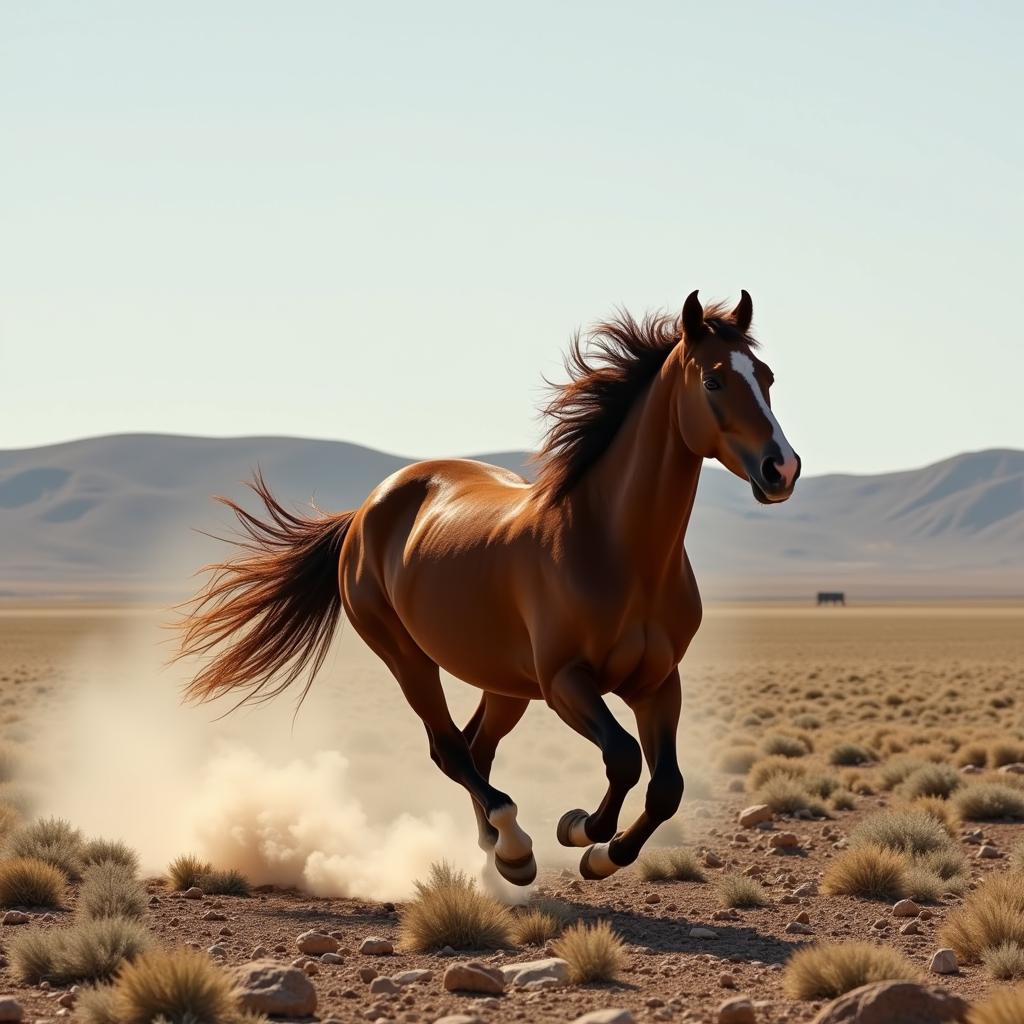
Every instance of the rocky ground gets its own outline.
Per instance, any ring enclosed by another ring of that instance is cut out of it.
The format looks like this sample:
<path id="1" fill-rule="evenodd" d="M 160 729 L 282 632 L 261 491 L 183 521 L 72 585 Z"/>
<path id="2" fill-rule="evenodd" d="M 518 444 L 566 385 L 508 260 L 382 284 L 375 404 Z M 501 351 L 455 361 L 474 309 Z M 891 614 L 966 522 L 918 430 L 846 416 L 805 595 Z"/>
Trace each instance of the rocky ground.
<path id="1" fill-rule="evenodd" d="M 744 788 L 743 776 L 720 771 L 709 760 L 706 772 L 684 804 L 685 844 L 699 853 L 708 877 L 704 883 L 644 881 L 634 868 L 602 882 L 584 881 L 565 869 L 541 871 L 535 895 L 564 902 L 572 919 L 608 919 L 627 945 L 626 967 L 616 983 L 529 989 L 509 984 L 501 996 L 447 991 L 443 977 L 452 964 L 474 959 L 495 968 L 548 956 L 540 947 L 411 955 L 397 950 L 401 905 L 356 899 L 320 898 L 270 887 L 245 897 L 181 898 L 160 878 L 149 879 L 149 925 L 166 944 L 194 944 L 228 966 L 260 958 L 295 964 L 309 976 L 316 990 L 318 1020 L 433 1022 L 452 1014 L 495 1024 L 506 1021 L 563 1024 L 593 1010 L 619 1008 L 639 1022 L 812 1021 L 824 1003 L 792 1001 L 782 991 L 783 968 L 794 949 L 809 942 L 857 939 L 898 947 L 919 967 L 923 977 L 973 1001 L 996 985 L 980 966 L 961 965 L 954 974 L 929 974 L 939 926 L 962 897 L 948 895 L 908 917 L 895 916 L 892 903 L 819 894 L 819 879 L 861 819 L 901 800 L 895 793 L 863 784 L 851 810 L 829 812 L 830 818 L 775 815 L 771 821 L 742 827 L 740 813 L 757 799 Z M 937 679 L 934 662 L 915 660 L 903 638 L 884 675 L 870 681 L 882 658 L 859 659 L 859 674 L 849 652 L 841 668 L 821 660 L 822 640 L 789 650 L 784 665 L 764 642 L 765 661 L 744 694 L 731 689 L 722 717 L 698 710 L 718 753 L 762 738 L 767 728 L 797 731 L 790 719 L 815 712 L 822 722 L 850 722 L 836 734 L 882 744 L 876 733 L 881 723 L 895 722 L 901 737 L 918 730 L 967 731 L 965 737 L 1020 734 L 1014 699 L 1020 680 L 1018 618 L 979 619 L 976 666 L 971 667 L 966 643 Z M 67 683 L 60 645 L 87 623 L 75 621 L 60 634 L 27 618 L 20 623 L 6 619 L 3 634 L 5 664 L 0 670 L 6 726 L 16 739 Z M 1006 822 L 964 823 L 957 829 L 958 841 L 968 856 L 974 885 L 989 872 L 1006 871 L 1006 855 L 1024 831 L 1023 825 Z M 27 1020 L 46 1021 L 69 1015 L 57 990 L 20 985 L 6 964 L 0 971 L 0 993 L 16 997 Z M 749 910 L 724 909 L 714 882 L 720 875 L 737 872 L 754 876 L 769 890 L 769 906 Z M 65 911 L 26 915 L 47 928 L 58 928 L 75 904 L 72 886 Z M 720 1014 L 722 1003 L 742 997 L 749 1000 L 756 1016 Z M 767 692 L 801 664 L 790 695 Z M 774 703 L 786 708 L 751 723 L 751 708 Z M 965 692 L 974 670 L 988 672 L 983 692 Z M 0 946 L 24 923 L 0 923 Z M 878 767 L 872 766 L 843 778 L 852 785 Z M 301 937 L 310 932 L 331 937 L 319 946 Z M 855 641 L 849 635 L 836 642 L 848 652 Z M 991 697 L 1011 702 L 992 711 Z M 900 695 L 897 703 L 885 702 L 886 692 Z"/>

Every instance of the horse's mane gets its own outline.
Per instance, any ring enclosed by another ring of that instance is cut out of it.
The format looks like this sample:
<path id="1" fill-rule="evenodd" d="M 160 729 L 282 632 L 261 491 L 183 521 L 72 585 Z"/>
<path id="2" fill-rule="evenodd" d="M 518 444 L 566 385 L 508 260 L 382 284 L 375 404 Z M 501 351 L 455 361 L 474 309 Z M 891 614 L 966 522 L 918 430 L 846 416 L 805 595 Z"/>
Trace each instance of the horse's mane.
<path id="1" fill-rule="evenodd" d="M 559 385 L 548 381 L 553 393 L 542 413 L 552 420 L 536 458 L 539 465 L 537 484 L 552 503 L 567 496 L 610 445 L 634 403 L 661 368 L 682 335 L 681 316 L 663 313 L 647 314 L 638 322 L 627 310 L 618 310 L 611 319 L 598 323 L 584 337 L 578 332 L 573 336 L 564 363 L 569 380 Z M 720 338 L 753 347 L 757 342 L 737 329 L 725 304 L 712 302 L 704 309 L 705 324 Z"/>

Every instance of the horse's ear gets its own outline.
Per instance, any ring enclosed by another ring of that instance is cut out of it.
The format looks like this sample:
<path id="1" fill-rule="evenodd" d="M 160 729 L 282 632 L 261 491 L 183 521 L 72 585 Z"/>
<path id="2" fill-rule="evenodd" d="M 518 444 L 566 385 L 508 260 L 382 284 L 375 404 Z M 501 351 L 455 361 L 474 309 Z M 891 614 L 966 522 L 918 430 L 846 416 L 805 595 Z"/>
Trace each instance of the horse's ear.
<path id="1" fill-rule="evenodd" d="M 683 306 L 681 316 L 683 335 L 691 341 L 697 340 L 704 331 L 704 311 L 698 297 L 698 290 L 694 290 L 687 298 Z"/>
<path id="2" fill-rule="evenodd" d="M 753 312 L 751 295 L 745 290 L 741 290 L 741 298 L 732 313 L 732 318 L 737 329 L 744 334 L 748 332 L 751 325 Z"/>

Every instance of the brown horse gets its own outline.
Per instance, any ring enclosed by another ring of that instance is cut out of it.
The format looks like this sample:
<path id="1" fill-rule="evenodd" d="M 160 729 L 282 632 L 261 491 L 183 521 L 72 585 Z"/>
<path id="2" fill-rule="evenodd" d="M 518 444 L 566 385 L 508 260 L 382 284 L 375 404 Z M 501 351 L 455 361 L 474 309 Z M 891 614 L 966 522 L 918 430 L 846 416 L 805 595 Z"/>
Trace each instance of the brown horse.
<path id="1" fill-rule="evenodd" d="M 596 812 L 568 811 L 558 824 L 562 844 L 587 848 L 579 869 L 587 878 L 603 878 L 635 860 L 653 831 L 677 811 L 684 789 L 675 749 L 681 698 L 678 665 L 700 623 L 703 608 L 683 543 L 703 459 L 715 458 L 748 483 L 759 503 L 781 502 L 791 496 L 801 465 L 769 408 L 772 371 L 754 355 L 751 299 L 745 291 L 734 311 L 718 305 L 704 309 L 693 291 L 678 317 L 648 316 L 640 324 L 624 313 L 594 329 L 589 351 L 575 338 L 567 363 L 570 380 L 557 388 L 547 411 L 553 417 L 533 484 L 506 470 L 463 459 L 410 464 L 381 483 L 357 510 L 300 517 L 277 504 L 259 476 L 253 486 L 268 510 L 265 522 L 227 500 L 248 534 L 237 557 L 213 567 L 213 576 L 186 612 L 181 655 L 211 654 L 188 689 L 189 697 L 207 699 L 238 689 L 244 702 L 271 698 L 307 672 L 306 693 L 325 656 L 341 612 L 390 669 L 427 731 L 432 760 L 472 795 L 482 844 L 505 879 L 527 885 L 537 874 L 531 839 L 518 825 L 516 803 L 488 781 L 497 744 L 517 724 L 531 700 L 543 699 L 566 724 L 601 748 L 608 789 Z M 451 718 L 439 677 L 439 666 L 482 691 L 480 705 L 462 730 Z M 641 751 L 651 770 L 644 811 L 624 831 L 616 830 L 624 798 L 641 777 Z M 608 693 L 619 696 L 635 713 L 640 744 L 618 722 L 603 699 Z"/>

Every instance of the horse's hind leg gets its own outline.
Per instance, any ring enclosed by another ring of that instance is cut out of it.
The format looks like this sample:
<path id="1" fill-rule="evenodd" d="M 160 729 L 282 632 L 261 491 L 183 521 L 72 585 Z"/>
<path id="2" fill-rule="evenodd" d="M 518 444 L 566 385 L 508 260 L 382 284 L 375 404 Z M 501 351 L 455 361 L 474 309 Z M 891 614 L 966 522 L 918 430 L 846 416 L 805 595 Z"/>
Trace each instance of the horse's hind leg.
<path id="1" fill-rule="evenodd" d="M 496 694 L 484 693 L 476 710 L 462 731 L 463 735 L 468 743 L 475 767 L 482 777 L 489 782 L 491 768 L 498 743 L 511 731 L 521 718 L 529 703 L 526 699 L 509 697 Z M 498 839 L 498 831 L 488 820 L 480 804 L 474 798 L 473 807 L 478 821 L 479 842 L 482 849 L 489 852 L 493 850 Z"/>
<path id="2" fill-rule="evenodd" d="M 489 824 L 497 833 L 494 849 L 496 867 L 502 875 L 515 884 L 526 885 L 533 881 L 536 871 L 531 839 L 517 824 L 517 807 L 508 795 L 492 787 L 476 767 L 466 737 L 452 720 L 440 681 L 438 666 L 425 655 L 390 610 L 379 609 L 369 622 L 365 609 L 362 615 L 351 616 L 360 634 L 387 665 L 399 683 L 408 702 L 424 723 L 429 739 L 431 758 L 447 776 L 467 789 Z"/>

